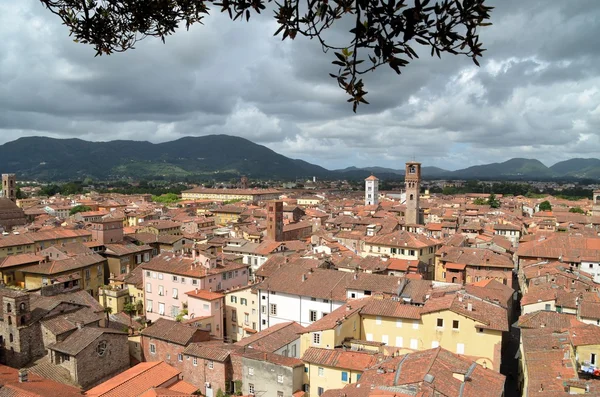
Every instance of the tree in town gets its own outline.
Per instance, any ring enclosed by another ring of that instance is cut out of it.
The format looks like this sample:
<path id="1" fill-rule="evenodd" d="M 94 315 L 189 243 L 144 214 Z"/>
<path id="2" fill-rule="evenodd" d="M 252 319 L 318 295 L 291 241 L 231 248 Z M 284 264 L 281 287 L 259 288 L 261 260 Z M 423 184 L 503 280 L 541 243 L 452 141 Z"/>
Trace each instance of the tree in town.
<path id="1" fill-rule="evenodd" d="M 353 111 L 361 103 L 367 103 L 365 87 L 361 75 L 372 71 L 383 65 L 387 65 L 400 75 L 402 68 L 418 57 L 416 45 L 426 47 L 432 56 L 441 57 L 442 53 L 461 54 L 471 58 L 476 65 L 484 50 L 479 39 L 479 29 L 489 24 L 492 8 L 483 0 L 258 0 L 39 0 L 52 12 L 62 19 L 76 42 L 93 45 L 97 55 L 121 52 L 134 48 L 137 42 L 146 37 L 157 37 L 163 41 L 181 26 L 189 27 L 202 22 L 212 6 L 226 13 L 233 20 L 249 20 L 252 14 L 265 11 L 268 3 L 272 6 L 277 27 L 274 35 L 280 35 L 283 40 L 303 36 L 317 41 L 325 52 L 331 50 L 337 71 L 329 74 L 350 97 L 347 102 L 353 102 Z M 332 43 L 327 32 L 351 21 L 346 43 Z"/>
<path id="2" fill-rule="evenodd" d="M 569 212 L 572 213 L 585 214 L 585 212 L 581 207 L 577 206 L 578 207 L 573 207 L 569 209 Z"/>
<path id="3" fill-rule="evenodd" d="M 73 215 L 77 213 L 91 211 L 92 209 L 91 207 L 83 205 L 78 205 L 76 206 L 71 208 L 69 212 L 70 215 Z"/>
<path id="4" fill-rule="evenodd" d="M 473 202 L 474 205 L 487 205 L 488 203 L 488 201 L 486 199 L 478 197 L 479 198 L 475 198 Z"/>
<path id="5" fill-rule="evenodd" d="M 106 321 L 107 319 L 106 326 L 107 327 L 108 327 L 110 322 L 110 313 L 111 315 L 113 311 L 112 307 L 108 306 L 103 309 L 105 310 L 103 310 L 106 315 Z"/>
<path id="6" fill-rule="evenodd" d="M 133 317 L 136 313 L 137 315 L 137 305 L 136 305 L 132 303 L 126 303 L 123 308 L 123 312 L 127 314 L 129 316 L 130 320 L 130 326 L 133 326 Z"/>
<path id="7" fill-rule="evenodd" d="M 499 208 L 500 206 L 500 202 L 497 198 L 495 194 L 491 193 L 487 200 L 487 204 L 490 205 L 491 208 Z"/>
<path id="8" fill-rule="evenodd" d="M 539 211 L 551 211 L 552 209 L 552 207 L 549 201 L 547 200 L 543 201 L 539 204 Z"/>

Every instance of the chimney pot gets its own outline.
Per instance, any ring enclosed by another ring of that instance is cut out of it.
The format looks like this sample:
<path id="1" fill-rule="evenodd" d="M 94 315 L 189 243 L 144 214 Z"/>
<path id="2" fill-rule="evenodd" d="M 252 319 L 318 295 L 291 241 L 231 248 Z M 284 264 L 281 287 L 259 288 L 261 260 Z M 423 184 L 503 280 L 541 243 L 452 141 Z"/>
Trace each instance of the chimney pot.
<path id="1" fill-rule="evenodd" d="M 25 369 L 20 369 L 18 373 L 18 379 L 19 383 L 23 383 L 28 381 L 28 371 Z"/>

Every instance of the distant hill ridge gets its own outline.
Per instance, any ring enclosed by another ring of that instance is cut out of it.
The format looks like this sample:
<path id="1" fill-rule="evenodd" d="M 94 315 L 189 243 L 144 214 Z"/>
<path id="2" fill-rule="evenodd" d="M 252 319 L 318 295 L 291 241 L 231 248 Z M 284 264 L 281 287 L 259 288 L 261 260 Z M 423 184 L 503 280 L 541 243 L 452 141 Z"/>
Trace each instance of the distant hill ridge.
<path id="1" fill-rule="evenodd" d="M 0 172 L 13 172 L 18 174 L 20 179 L 36 179 L 44 181 L 82 179 L 86 177 L 101 178 L 154 178 L 158 176 L 181 178 L 188 176 L 196 176 L 226 180 L 243 174 L 255 179 L 266 179 L 271 178 L 287 180 L 312 177 L 332 179 L 362 179 L 374 174 L 381 179 L 400 179 L 404 174 L 404 170 L 380 167 L 347 168 L 336 170 L 329 170 L 302 160 L 285 157 L 264 146 L 256 144 L 244 138 L 226 135 L 208 135 L 199 137 L 186 137 L 168 142 L 155 144 L 145 141 L 122 140 L 105 142 L 91 142 L 79 139 L 59 139 L 44 137 L 25 137 L 0 145 Z M 473 166 L 455 171 L 450 171 L 435 167 L 423 166 L 423 177 L 428 178 L 461 179 L 510 179 L 585 178 L 600 179 L 600 160 L 593 158 L 588 159 L 578 158 L 563 161 L 548 167 L 536 159 L 514 158 L 504 162 Z"/>

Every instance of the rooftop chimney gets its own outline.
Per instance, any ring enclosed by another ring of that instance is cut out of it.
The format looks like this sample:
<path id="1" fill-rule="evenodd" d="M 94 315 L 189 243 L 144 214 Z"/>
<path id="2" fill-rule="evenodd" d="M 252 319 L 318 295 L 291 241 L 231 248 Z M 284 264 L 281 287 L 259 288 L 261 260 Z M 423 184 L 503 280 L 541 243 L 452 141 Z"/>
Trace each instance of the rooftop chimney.
<path id="1" fill-rule="evenodd" d="M 307 275 L 306 274 L 302 274 L 302 282 L 306 281 L 307 277 Z"/>
<path id="2" fill-rule="evenodd" d="M 23 383 L 28 381 L 28 373 L 27 369 L 20 369 L 18 373 L 18 379 L 19 383 Z"/>
<path id="3" fill-rule="evenodd" d="M 470 301 L 467 305 L 467 310 L 469 311 L 473 311 L 472 303 Z"/>

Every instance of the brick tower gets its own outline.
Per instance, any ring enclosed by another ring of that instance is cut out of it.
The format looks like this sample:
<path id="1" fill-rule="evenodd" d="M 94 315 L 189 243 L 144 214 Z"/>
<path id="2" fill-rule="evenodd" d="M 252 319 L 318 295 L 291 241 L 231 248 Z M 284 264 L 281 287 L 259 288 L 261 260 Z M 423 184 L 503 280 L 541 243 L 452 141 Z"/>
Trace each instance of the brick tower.
<path id="1" fill-rule="evenodd" d="M 275 241 L 283 241 L 283 201 L 271 201 L 267 203 L 267 239 Z"/>
<path id="2" fill-rule="evenodd" d="M 420 224 L 420 213 L 419 200 L 421 176 L 421 164 L 417 162 L 407 162 L 405 172 L 406 205 L 405 222 L 409 225 L 413 225 Z"/>

